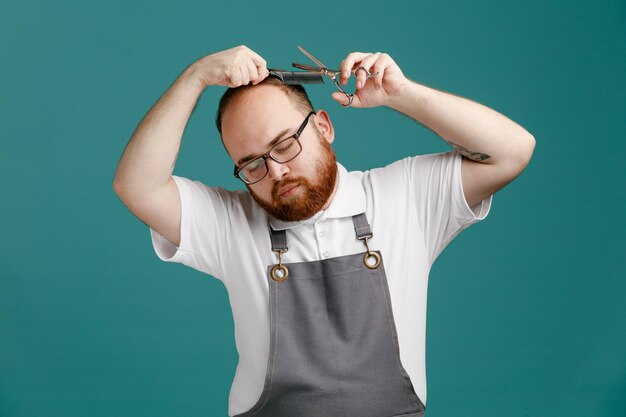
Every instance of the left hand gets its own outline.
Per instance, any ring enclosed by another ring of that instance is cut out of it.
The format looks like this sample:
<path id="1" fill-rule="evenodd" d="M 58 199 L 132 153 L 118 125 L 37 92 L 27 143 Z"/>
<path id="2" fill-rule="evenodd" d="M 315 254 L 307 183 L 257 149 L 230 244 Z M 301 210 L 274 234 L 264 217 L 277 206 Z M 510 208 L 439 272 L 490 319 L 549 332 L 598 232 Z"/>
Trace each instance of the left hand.
<path id="1" fill-rule="evenodd" d="M 339 79 L 342 86 L 347 84 L 350 75 L 354 74 L 356 78 L 356 89 L 351 107 L 364 108 L 388 105 L 395 96 L 402 91 L 405 83 L 409 82 L 393 59 L 387 53 L 370 53 L 354 52 L 347 55 L 340 65 L 341 74 Z M 332 92 L 332 98 L 341 104 L 346 105 L 349 101 L 345 94 L 338 92 Z M 362 67 L 372 73 L 379 72 L 376 76 L 368 78 L 366 72 L 357 68 Z"/>

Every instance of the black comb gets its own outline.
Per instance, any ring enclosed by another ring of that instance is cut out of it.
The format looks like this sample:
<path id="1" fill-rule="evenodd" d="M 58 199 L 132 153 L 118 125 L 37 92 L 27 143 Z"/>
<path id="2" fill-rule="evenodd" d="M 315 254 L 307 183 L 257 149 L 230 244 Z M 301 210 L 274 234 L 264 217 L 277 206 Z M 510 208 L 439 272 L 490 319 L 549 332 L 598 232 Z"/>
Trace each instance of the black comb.
<path id="1" fill-rule="evenodd" d="M 300 71 L 289 71 L 278 69 L 273 69 L 269 68 L 270 75 L 268 76 L 277 78 L 285 84 L 295 85 L 306 84 L 320 84 L 324 83 L 323 77 L 320 72 Z"/>

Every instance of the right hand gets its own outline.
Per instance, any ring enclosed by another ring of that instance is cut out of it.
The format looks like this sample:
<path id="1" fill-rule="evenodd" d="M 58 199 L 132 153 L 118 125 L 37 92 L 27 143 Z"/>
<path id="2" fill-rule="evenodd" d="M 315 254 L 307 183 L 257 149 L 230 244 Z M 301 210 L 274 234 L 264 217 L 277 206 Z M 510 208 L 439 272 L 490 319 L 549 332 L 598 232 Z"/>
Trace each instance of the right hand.
<path id="1" fill-rule="evenodd" d="M 234 88 L 251 83 L 255 85 L 264 80 L 269 74 L 266 62 L 262 57 L 247 47 L 242 45 L 229 49 L 208 55 L 193 63 L 191 67 L 203 86 L 216 85 L 226 86 Z"/>

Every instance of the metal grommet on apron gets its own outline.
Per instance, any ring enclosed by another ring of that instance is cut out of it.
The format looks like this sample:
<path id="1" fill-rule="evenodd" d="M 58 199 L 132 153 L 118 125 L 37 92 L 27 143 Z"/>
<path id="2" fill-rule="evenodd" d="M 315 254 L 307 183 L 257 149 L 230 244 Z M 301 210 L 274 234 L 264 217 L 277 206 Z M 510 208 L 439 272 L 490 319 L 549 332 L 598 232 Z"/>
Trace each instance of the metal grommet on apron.
<path id="1" fill-rule="evenodd" d="M 288 251 L 285 233 L 279 234 L 275 236 L 275 238 L 271 240 L 272 244 L 272 251 L 276 253 L 278 257 L 278 264 L 273 266 L 270 270 L 270 277 L 275 281 L 280 282 L 284 281 L 288 278 L 289 272 L 287 267 L 282 264 L 282 254 Z"/>
<path id="2" fill-rule="evenodd" d="M 415 392 L 411 380 L 400 360 L 398 340 L 381 252 L 369 250 L 368 241 L 373 236 L 364 213 L 353 217 L 356 238 L 365 242 L 366 252 L 315 261 L 283 264 L 281 255 L 288 250 L 285 230 L 275 231 L 270 227 L 272 250 L 280 256 L 278 264 L 268 266 L 270 333 L 270 347 L 263 390 L 256 404 L 248 411 L 237 416 L 279 417 L 286 416 L 311 417 L 416 417 L 424 415 L 425 407 Z"/>
<path id="3" fill-rule="evenodd" d="M 270 272 L 270 275 L 272 279 L 278 282 L 280 282 L 284 281 L 288 278 L 289 272 L 288 274 L 288 270 L 281 262 L 279 258 L 279 264 L 273 266 Z M 280 259 L 282 253 L 278 253 Z"/>
<path id="4" fill-rule="evenodd" d="M 363 257 L 363 262 L 365 266 L 369 269 L 374 269 L 378 268 L 381 263 L 382 259 L 380 255 L 376 252 L 370 251 L 368 243 L 368 239 L 372 237 L 373 235 L 366 217 L 364 213 L 353 217 L 353 221 L 355 228 L 355 232 L 358 239 L 363 241 L 366 247 L 367 251 Z"/>

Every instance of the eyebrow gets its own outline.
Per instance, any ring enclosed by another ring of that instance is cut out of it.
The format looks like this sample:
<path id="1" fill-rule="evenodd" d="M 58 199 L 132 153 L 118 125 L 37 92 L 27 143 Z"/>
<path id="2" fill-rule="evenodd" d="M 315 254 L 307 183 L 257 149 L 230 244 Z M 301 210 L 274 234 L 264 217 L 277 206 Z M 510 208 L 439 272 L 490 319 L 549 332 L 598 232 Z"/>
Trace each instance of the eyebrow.
<path id="1" fill-rule="evenodd" d="M 274 145 L 280 140 L 284 138 L 284 137 L 291 129 L 287 128 L 282 131 L 267 145 L 267 149 L 271 148 Z M 237 163 L 238 167 L 242 164 L 255 159 L 259 157 L 261 155 L 253 155 L 251 154 L 240 159 Z"/>

